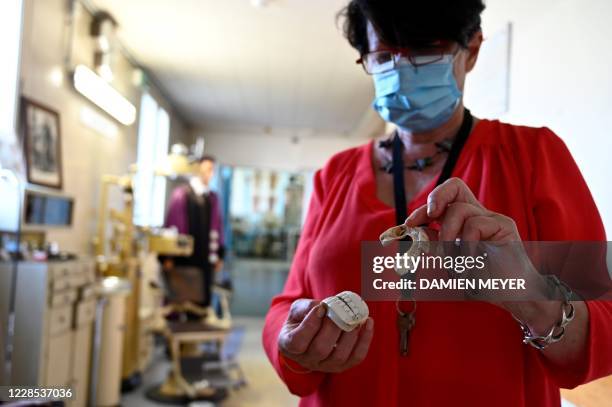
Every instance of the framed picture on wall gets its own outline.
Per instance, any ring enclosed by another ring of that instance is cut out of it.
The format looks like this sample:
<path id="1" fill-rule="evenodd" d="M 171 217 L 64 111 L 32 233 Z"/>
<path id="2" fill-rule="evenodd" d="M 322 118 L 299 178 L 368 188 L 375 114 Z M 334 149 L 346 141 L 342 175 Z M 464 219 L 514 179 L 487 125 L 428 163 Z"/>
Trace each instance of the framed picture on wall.
<path id="1" fill-rule="evenodd" d="M 61 137 L 60 126 L 60 118 L 58 112 L 39 103 L 26 98 L 22 98 L 22 120 L 24 139 L 24 152 L 26 163 L 28 182 L 49 187 L 61 189 L 62 185 Z"/>

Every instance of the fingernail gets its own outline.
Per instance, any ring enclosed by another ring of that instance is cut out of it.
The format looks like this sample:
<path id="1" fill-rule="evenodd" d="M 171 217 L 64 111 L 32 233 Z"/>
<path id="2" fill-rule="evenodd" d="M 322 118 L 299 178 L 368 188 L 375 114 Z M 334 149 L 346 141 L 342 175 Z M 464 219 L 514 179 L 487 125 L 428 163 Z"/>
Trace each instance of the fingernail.
<path id="1" fill-rule="evenodd" d="M 367 322 L 366 323 L 366 330 L 371 331 L 373 328 L 374 322 L 372 318 L 368 318 Z"/>
<path id="2" fill-rule="evenodd" d="M 429 200 L 427 204 L 427 213 L 429 217 L 433 216 L 433 214 L 436 208 L 436 205 L 434 201 L 433 200 Z"/>
<path id="3" fill-rule="evenodd" d="M 326 311 L 325 307 L 321 304 L 317 306 L 318 308 L 316 312 L 317 313 L 317 317 L 322 318 L 325 316 Z"/>

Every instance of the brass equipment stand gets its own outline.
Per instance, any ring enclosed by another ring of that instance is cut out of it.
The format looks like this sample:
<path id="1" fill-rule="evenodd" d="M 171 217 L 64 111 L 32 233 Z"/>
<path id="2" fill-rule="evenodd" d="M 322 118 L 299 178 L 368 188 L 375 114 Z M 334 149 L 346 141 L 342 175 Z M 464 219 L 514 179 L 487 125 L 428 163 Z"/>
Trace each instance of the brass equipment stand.
<path id="1" fill-rule="evenodd" d="M 133 186 L 133 175 L 122 176 L 104 175 L 102 179 L 102 184 L 98 219 L 97 236 L 94 243 L 95 247 L 96 261 L 99 274 L 104 277 L 114 276 L 127 279 L 131 283 L 132 289 L 126 300 L 125 330 L 123 341 L 122 374 L 122 388 L 126 382 L 135 385 L 139 385 L 140 377 L 138 358 L 139 354 L 139 339 L 140 323 L 138 311 L 141 300 L 140 261 L 138 257 L 139 249 L 139 243 L 136 239 L 136 228 L 133 222 L 134 201 Z M 122 209 L 109 208 L 109 197 L 111 187 L 118 187 L 122 198 Z M 107 236 L 109 224 L 111 231 L 110 239 Z"/>
<path id="2" fill-rule="evenodd" d="M 182 235 L 169 236 L 151 229 L 136 226 L 133 222 L 134 208 L 134 167 L 129 174 L 121 176 L 103 175 L 98 216 L 97 232 L 94 243 L 98 276 L 105 277 L 113 276 L 128 279 L 133 289 L 126 300 L 125 330 L 123 342 L 122 373 L 122 389 L 128 391 L 138 386 L 140 381 L 143 354 L 144 354 L 142 335 L 152 335 L 152 331 L 148 326 L 144 326 L 139 310 L 142 302 L 143 267 L 142 260 L 144 254 L 154 252 L 159 254 L 176 255 L 190 255 L 193 249 L 193 240 L 190 236 Z M 122 209 L 109 208 L 110 188 L 118 188 L 122 198 Z"/>

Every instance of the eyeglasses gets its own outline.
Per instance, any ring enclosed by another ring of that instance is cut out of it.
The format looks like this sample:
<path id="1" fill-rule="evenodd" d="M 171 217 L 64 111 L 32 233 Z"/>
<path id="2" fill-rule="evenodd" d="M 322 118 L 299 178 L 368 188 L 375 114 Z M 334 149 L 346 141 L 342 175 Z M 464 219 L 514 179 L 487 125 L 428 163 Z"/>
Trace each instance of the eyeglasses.
<path id="1" fill-rule="evenodd" d="M 385 73 L 395 69 L 399 63 L 403 61 L 408 63 L 414 67 L 418 67 L 438 63 L 444 61 L 448 58 L 453 58 L 458 52 L 460 48 L 457 43 L 449 47 L 439 47 L 419 50 L 405 49 L 394 49 L 371 52 L 364 55 L 355 62 L 361 64 L 366 72 L 370 75 Z"/>

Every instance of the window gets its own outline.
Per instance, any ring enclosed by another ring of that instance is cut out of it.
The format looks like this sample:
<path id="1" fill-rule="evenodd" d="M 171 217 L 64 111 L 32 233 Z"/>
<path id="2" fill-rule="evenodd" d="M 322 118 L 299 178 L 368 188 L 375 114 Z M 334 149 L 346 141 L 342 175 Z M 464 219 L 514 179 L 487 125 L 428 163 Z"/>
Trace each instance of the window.
<path id="1" fill-rule="evenodd" d="M 164 219 L 166 188 L 166 179 L 155 175 L 156 170 L 166 157 L 168 153 L 170 126 L 170 119 L 168 113 L 162 108 L 158 104 L 150 94 L 144 93 L 141 101 L 137 159 L 137 174 L 135 180 L 135 191 L 134 224 L 141 226 L 149 226 L 153 227 L 163 225 Z"/>
<path id="2" fill-rule="evenodd" d="M 15 132 L 16 103 L 18 76 L 19 58 L 22 15 L 22 0 L 14 0 L 1 3 L 0 8 L 0 37 L 3 39 L 0 42 L 0 55 L 2 55 L 2 64 L 0 64 L 0 96 L 0 141 L 14 142 Z"/>

